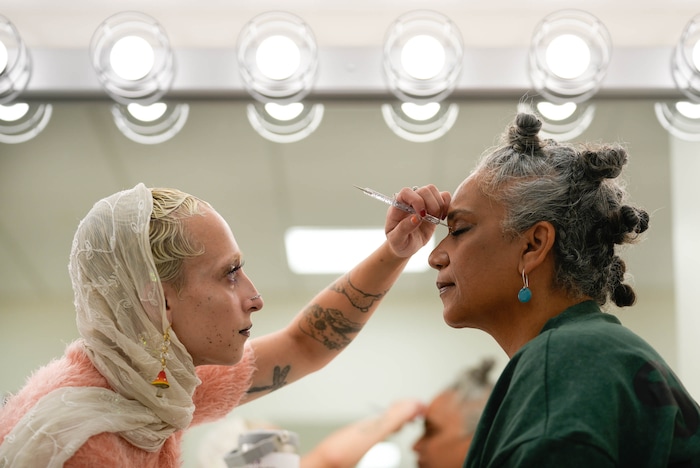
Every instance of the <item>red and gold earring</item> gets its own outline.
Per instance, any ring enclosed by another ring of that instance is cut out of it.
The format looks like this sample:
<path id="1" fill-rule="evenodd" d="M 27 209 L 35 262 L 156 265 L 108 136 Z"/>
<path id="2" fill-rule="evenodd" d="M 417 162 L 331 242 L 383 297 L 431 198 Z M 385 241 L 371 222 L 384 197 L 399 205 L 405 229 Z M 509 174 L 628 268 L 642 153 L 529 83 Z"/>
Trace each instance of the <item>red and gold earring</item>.
<path id="1" fill-rule="evenodd" d="M 162 397 L 162 390 L 169 388 L 170 385 L 167 379 L 166 372 L 165 373 L 166 365 L 166 360 L 169 347 L 170 343 L 169 331 L 169 327 L 165 331 L 163 335 L 163 341 L 161 346 L 160 359 L 162 367 L 157 376 L 150 384 L 158 388 L 156 395 L 158 398 Z"/>

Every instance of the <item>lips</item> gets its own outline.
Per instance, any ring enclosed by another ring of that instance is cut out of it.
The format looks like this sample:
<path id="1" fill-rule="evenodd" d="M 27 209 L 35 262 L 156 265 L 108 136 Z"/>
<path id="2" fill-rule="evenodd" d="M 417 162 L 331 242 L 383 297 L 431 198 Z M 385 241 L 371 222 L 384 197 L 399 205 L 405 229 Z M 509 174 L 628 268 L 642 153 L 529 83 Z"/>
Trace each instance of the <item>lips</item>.
<path id="1" fill-rule="evenodd" d="M 250 331 L 252 327 L 252 325 L 251 325 L 246 328 L 239 331 L 239 334 L 241 334 L 247 337 L 251 336 L 250 335 Z"/>
<path id="2" fill-rule="evenodd" d="M 447 292 L 447 290 L 451 287 L 455 285 L 453 284 L 455 283 L 438 281 L 436 284 L 437 287 L 440 295 L 442 295 Z"/>

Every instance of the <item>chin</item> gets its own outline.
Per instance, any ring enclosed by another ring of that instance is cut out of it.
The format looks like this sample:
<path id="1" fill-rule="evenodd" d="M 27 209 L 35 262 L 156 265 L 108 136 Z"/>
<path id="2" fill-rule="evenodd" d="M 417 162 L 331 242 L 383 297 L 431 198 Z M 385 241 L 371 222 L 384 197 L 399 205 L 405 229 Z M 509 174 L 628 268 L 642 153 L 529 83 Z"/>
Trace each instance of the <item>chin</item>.
<path id="1" fill-rule="evenodd" d="M 195 362 L 195 366 L 209 365 L 232 366 L 236 365 L 241 361 L 242 357 L 242 353 L 238 353 L 234 356 L 213 356 L 206 359 L 202 359 Z"/>
<path id="2" fill-rule="evenodd" d="M 217 365 L 232 366 L 233 366 L 237 364 L 241 361 L 242 357 L 242 355 L 238 354 L 236 356 L 227 358 L 228 359 L 222 359 L 222 361 Z"/>
<path id="3" fill-rule="evenodd" d="M 461 321 L 450 321 L 446 319 L 445 318 L 445 323 L 450 327 L 455 329 L 470 328 L 477 328 L 472 325 L 468 323 L 465 323 Z"/>
<path id="4" fill-rule="evenodd" d="M 467 328 L 468 328 L 468 326 L 460 323 L 452 323 L 445 321 L 446 324 L 452 328 L 456 329 Z"/>
<path id="5" fill-rule="evenodd" d="M 446 309 L 443 313 L 443 319 L 446 324 L 452 328 L 464 328 L 465 326 L 459 321 L 454 320 L 450 315 L 448 311 Z"/>
<path id="6" fill-rule="evenodd" d="M 241 349 L 240 351 L 235 354 L 235 356 L 231 357 L 231 358 L 228 363 L 228 365 L 235 365 L 239 363 L 242 360 L 243 356 L 243 350 Z"/>

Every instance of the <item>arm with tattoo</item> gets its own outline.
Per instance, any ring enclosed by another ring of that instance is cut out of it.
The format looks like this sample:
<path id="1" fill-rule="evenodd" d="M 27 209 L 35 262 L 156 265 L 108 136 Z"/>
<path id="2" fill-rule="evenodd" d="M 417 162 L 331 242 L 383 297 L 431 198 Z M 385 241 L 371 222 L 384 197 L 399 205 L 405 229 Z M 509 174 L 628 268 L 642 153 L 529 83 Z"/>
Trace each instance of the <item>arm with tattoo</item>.
<path id="1" fill-rule="evenodd" d="M 345 276 L 329 287 L 332 290 L 346 296 L 350 303 L 357 309 L 364 313 L 368 312 L 375 302 L 380 301 L 385 296 L 386 291 L 380 293 L 374 294 L 363 291 L 354 286 L 350 280 L 349 275 L 345 275 Z"/>
<path id="2" fill-rule="evenodd" d="M 317 305 L 313 305 L 307 308 L 304 319 L 298 323 L 300 330 L 317 341 L 323 344 L 326 348 L 333 350 L 340 350 L 344 348 L 351 342 L 353 337 L 362 330 L 362 324 L 350 321 L 343 315 L 342 311 L 335 309 L 323 309 Z"/>
<path id="3" fill-rule="evenodd" d="M 331 308 L 324 308 L 317 304 L 311 304 L 305 309 L 303 319 L 299 323 L 299 327 L 302 332 L 321 343 L 330 350 L 343 350 L 361 330 L 364 324 L 352 320 L 346 317 L 342 310 Z M 330 286 L 330 290 L 345 296 L 353 308 L 363 313 L 367 313 L 373 304 L 384 296 L 385 292 L 374 294 L 368 293 L 355 287 L 350 280 L 349 274 Z"/>
<path id="4" fill-rule="evenodd" d="M 326 288 L 318 293 L 284 329 L 251 340 L 255 351 L 257 369 L 253 376 L 253 380 L 244 401 L 249 401 L 276 390 L 322 368 L 348 346 L 363 328 L 400 274 L 409 258 L 398 256 L 386 242 L 358 266 Z"/>
<path id="5" fill-rule="evenodd" d="M 254 386 L 248 389 L 247 393 L 251 394 L 254 393 L 267 392 L 271 392 L 276 390 L 282 387 L 287 384 L 286 379 L 291 367 L 292 366 L 288 365 L 283 368 L 278 367 L 280 366 L 275 366 L 273 373 L 272 383 L 270 385 L 260 386 Z"/>
<path id="6" fill-rule="evenodd" d="M 298 323 L 299 329 L 305 334 L 322 344 L 326 349 L 339 351 L 345 348 L 362 329 L 364 324 L 348 319 L 341 310 L 334 308 L 325 308 L 315 302 L 305 308 L 302 314 L 302 318 Z M 354 309 L 366 314 L 376 302 L 380 300 L 387 292 L 372 294 L 361 290 L 354 286 L 350 280 L 349 275 L 345 275 L 327 289 L 345 297 Z M 278 365 L 273 368 L 272 382 L 269 384 L 251 387 L 247 393 L 272 392 L 287 384 L 287 377 L 291 369 L 291 365 L 287 364 L 283 366 Z"/>

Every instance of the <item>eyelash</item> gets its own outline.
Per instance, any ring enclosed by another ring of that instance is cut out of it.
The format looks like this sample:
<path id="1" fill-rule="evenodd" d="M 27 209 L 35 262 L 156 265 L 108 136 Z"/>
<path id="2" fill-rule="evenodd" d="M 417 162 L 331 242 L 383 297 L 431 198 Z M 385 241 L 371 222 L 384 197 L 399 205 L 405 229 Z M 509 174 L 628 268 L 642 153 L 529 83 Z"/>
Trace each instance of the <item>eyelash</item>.
<path id="1" fill-rule="evenodd" d="M 449 234 L 453 237 L 457 237 L 463 233 L 468 231 L 472 228 L 470 227 L 466 227 L 462 228 L 455 230 L 452 228 L 449 229 Z"/>
<path id="2" fill-rule="evenodd" d="M 239 264 L 234 266 L 228 271 L 227 276 L 230 276 L 233 281 L 237 280 L 236 279 L 236 273 L 243 268 L 244 264 L 244 261 Z"/>

